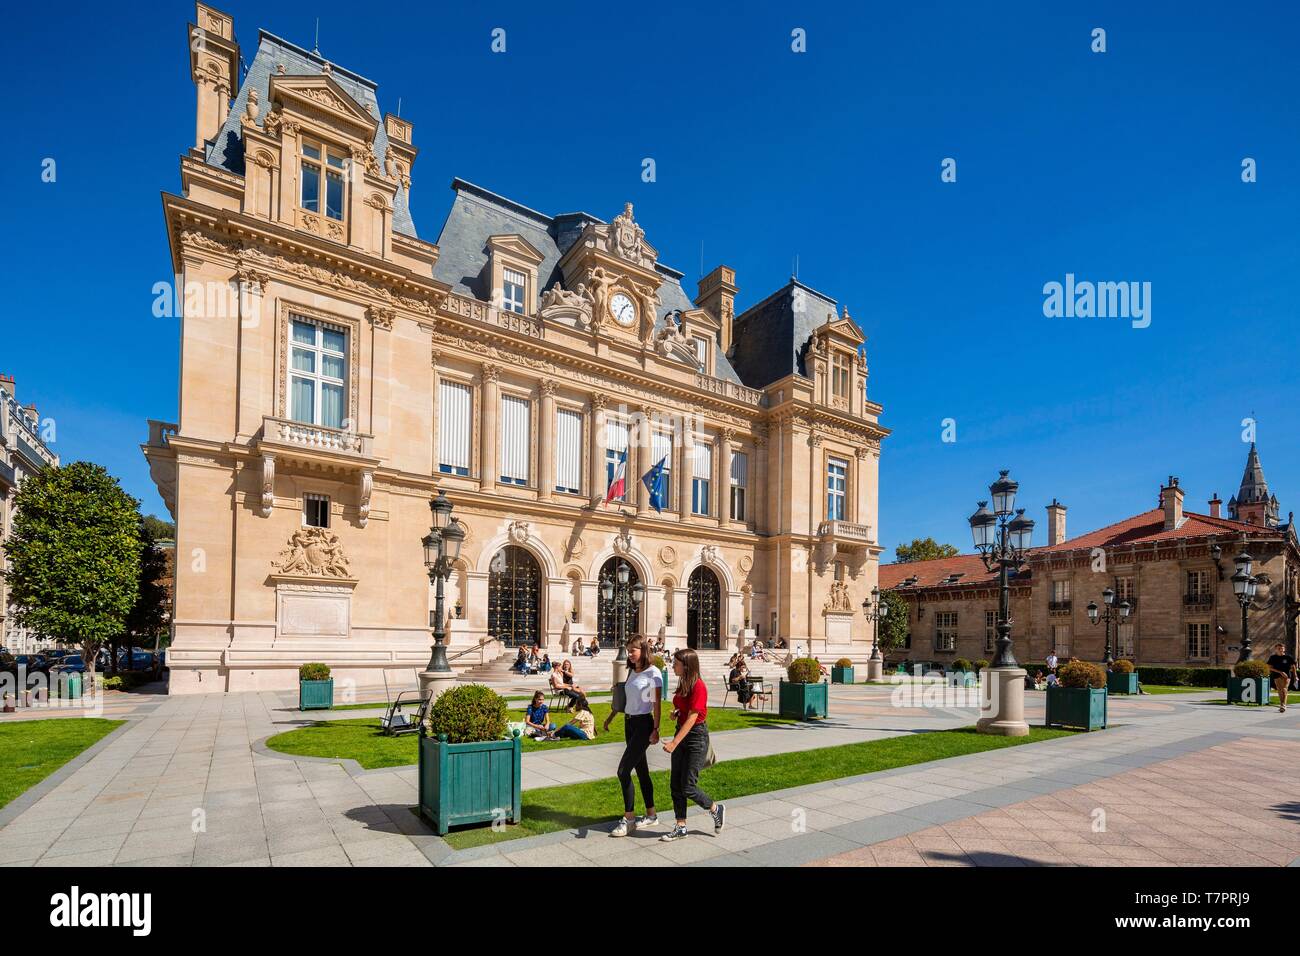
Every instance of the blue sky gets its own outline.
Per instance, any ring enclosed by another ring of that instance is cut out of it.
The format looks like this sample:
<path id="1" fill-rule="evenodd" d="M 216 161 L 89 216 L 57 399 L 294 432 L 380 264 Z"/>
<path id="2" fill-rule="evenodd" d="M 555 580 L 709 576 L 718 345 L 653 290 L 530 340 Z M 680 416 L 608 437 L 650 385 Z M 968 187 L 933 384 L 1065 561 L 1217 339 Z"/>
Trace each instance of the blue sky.
<path id="1" fill-rule="evenodd" d="M 1246 456 L 1241 420 L 1254 414 L 1265 472 L 1285 514 L 1299 499 L 1296 429 L 1300 131 L 1293 39 L 1300 25 L 1293 4 L 1140 3 L 927 3 L 848 5 L 773 3 L 711 9 L 705 4 L 419 4 L 378 6 L 372 23 L 357 23 L 351 4 L 225 2 L 249 61 L 259 26 L 310 48 L 318 15 L 323 55 L 378 82 L 381 106 L 412 120 L 419 149 L 411 205 L 422 236 L 436 239 L 458 175 L 548 213 L 582 209 L 609 219 L 629 200 L 662 260 L 698 279 L 702 242 L 706 271 L 721 260 L 737 268 L 741 309 L 782 285 L 798 257 L 800 279 L 845 303 L 869 336 L 870 396 L 885 407 L 880 502 L 883 543 L 926 534 L 967 546 L 965 518 L 999 468 L 1010 468 L 1039 527 L 1053 495 L 1067 504 L 1073 534 L 1154 506 L 1160 481 L 1180 475 L 1190 509 L 1235 492 Z M 176 416 L 177 322 L 153 317 L 151 287 L 170 273 L 158 194 L 178 188 L 178 156 L 192 143 L 194 98 L 184 40 L 192 3 L 18 6 L 0 40 L 11 81 L 9 146 L 0 159 L 13 210 L 2 370 L 17 376 L 20 397 L 55 419 L 60 456 L 103 462 L 149 510 L 163 512 L 139 450 L 148 419 Z M 1151 326 L 1140 330 L 1124 319 L 1044 318 L 1043 283 L 1078 280 L 1151 282 Z M 493 28 L 506 29 L 507 53 L 490 52 Z M 1093 28 L 1106 29 L 1106 53 L 1090 52 Z M 1243 158 L 1257 161 L 1258 182 L 1241 182 Z M 955 158 L 957 182 L 941 183 L 940 163 Z M 793 29 L 806 30 L 807 53 L 791 52 Z M 40 181 L 44 158 L 57 161 L 57 182 Z M 641 182 L 643 158 L 656 160 L 657 182 Z M 956 420 L 956 442 L 941 441 L 946 418 Z"/>

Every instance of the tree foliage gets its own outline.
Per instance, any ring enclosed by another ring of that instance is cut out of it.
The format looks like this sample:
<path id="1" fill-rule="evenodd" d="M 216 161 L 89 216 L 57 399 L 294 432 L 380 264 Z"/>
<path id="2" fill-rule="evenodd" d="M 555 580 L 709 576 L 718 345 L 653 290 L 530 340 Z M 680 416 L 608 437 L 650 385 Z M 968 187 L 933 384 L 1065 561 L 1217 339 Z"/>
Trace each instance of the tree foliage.
<path id="1" fill-rule="evenodd" d="M 175 524 L 152 514 L 144 516 L 141 520 L 144 527 L 151 536 L 151 540 L 155 542 L 164 541 L 173 541 L 175 537 Z"/>
<path id="2" fill-rule="evenodd" d="M 140 542 L 140 568 L 136 597 L 125 623 L 124 633 L 126 647 L 146 646 L 156 644 L 167 634 L 169 627 L 169 597 L 166 581 L 169 571 L 166 551 L 158 546 L 155 531 L 161 522 L 151 516 L 140 518 L 139 538 Z"/>
<path id="3" fill-rule="evenodd" d="M 18 621 L 27 628 L 63 644 L 81 646 L 89 680 L 94 681 L 95 655 L 103 644 L 121 633 L 139 594 L 141 550 L 138 504 L 103 467 L 85 461 L 48 468 L 25 480 L 14 501 L 17 513 L 8 550 L 13 565 L 9 578 L 11 598 Z"/>
<path id="4" fill-rule="evenodd" d="M 906 645 L 910 628 L 910 606 L 904 597 L 895 591 L 890 590 L 881 592 L 881 603 L 888 608 L 887 614 L 879 623 L 879 645 L 883 654 Z"/>
<path id="5" fill-rule="evenodd" d="M 914 538 L 910 544 L 901 544 L 896 547 L 895 551 L 897 563 L 905 563 L 958 556 L 959 548 L 949 544 L 940 544 L 932 537 Z"/>

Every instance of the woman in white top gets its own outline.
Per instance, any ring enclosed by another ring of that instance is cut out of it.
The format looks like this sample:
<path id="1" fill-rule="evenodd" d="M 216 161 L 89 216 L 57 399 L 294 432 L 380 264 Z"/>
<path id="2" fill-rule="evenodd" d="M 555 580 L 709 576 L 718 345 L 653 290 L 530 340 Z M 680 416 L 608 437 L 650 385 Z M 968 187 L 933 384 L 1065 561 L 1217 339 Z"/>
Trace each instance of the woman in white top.
<path id="1" fill-rule="evenodd" d="M 661 671 L 654 664 L 647 639 L 639 635 L 629 641 L 627 647 L 628 674 L 625 681 L 624 728 L 626 745 L 617 772 L 623 795 L 625 813 L 611 832 L 611 837 L 623 837 L 639 826 L 653 826 L 658 823 L 654 800 L 653 786 L 646 757 L 647 747 L 659 741 L 663 683 Z M 632 774 L 635 769 L 645 806 L 645 815 L 639 818 L 635 813 Z M 607 732 L 615 714 L 612 710 L 603 724 Z"/>

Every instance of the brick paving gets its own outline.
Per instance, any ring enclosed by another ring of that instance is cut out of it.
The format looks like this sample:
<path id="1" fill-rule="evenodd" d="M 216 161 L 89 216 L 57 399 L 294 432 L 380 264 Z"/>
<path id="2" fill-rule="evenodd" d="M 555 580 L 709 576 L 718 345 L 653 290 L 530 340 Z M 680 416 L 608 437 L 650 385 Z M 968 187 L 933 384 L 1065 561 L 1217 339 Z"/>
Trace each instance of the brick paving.
<path id="1" fill-rule="evenodd" d="M 0 865 L 516 866 L 567 863 L 607 866 L 684 865 L 1285 865 L 1300 857 L 1300 803 L 1291 799 L 1299 784 L 1300 718 L 1271 711 L 1195 704 L 1196 695 L 1113 702 L 1111 730 L 945 760 L 729 801 L 728 829 L 716 837 L 703 814 L 692 811 L 692 838 L 664 845 L 655 831 L 611 841 L 605 824 L 454 852 L 409 810 L 416 800 L 413 767 L 368 771 L 336 761 L 285 758 L 265 751 L 264 738 L 313 719 L 294 710 L 289 695 L 253 693 L 114 701 L 112 710 L 129 723 L 0 813 Z M 894 707 L 887 687 L 833 688 L 831 722 L 737 731 L 715 734 L 715 747 L 723 761 L 971 724 L 976 714 L 967 707 Z M 595 745 L 524 755 L 526 787 L 610 777 L 622 747 Z M 1029 721 L 1041 720 L 1042 695 L 1029 696 Z M 1105 829 L 1094 828 L 1097 808 L 1105 811 Z"/>

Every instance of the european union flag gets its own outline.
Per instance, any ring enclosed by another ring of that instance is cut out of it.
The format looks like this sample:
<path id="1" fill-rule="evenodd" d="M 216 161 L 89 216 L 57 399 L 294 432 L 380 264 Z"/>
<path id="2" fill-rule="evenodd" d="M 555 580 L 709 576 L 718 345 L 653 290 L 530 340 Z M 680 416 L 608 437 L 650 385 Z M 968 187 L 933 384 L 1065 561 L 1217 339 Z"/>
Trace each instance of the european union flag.
<path id="1" fill-rule="evenodd" d="M 657 512 L 661 512 L 666 504 L 668 493 L 668 476 L 665 471 L 668 456 L 664 456 L 658 463 L 642 476 L 642 481 L 649 493 L 649 504 Z"/>

